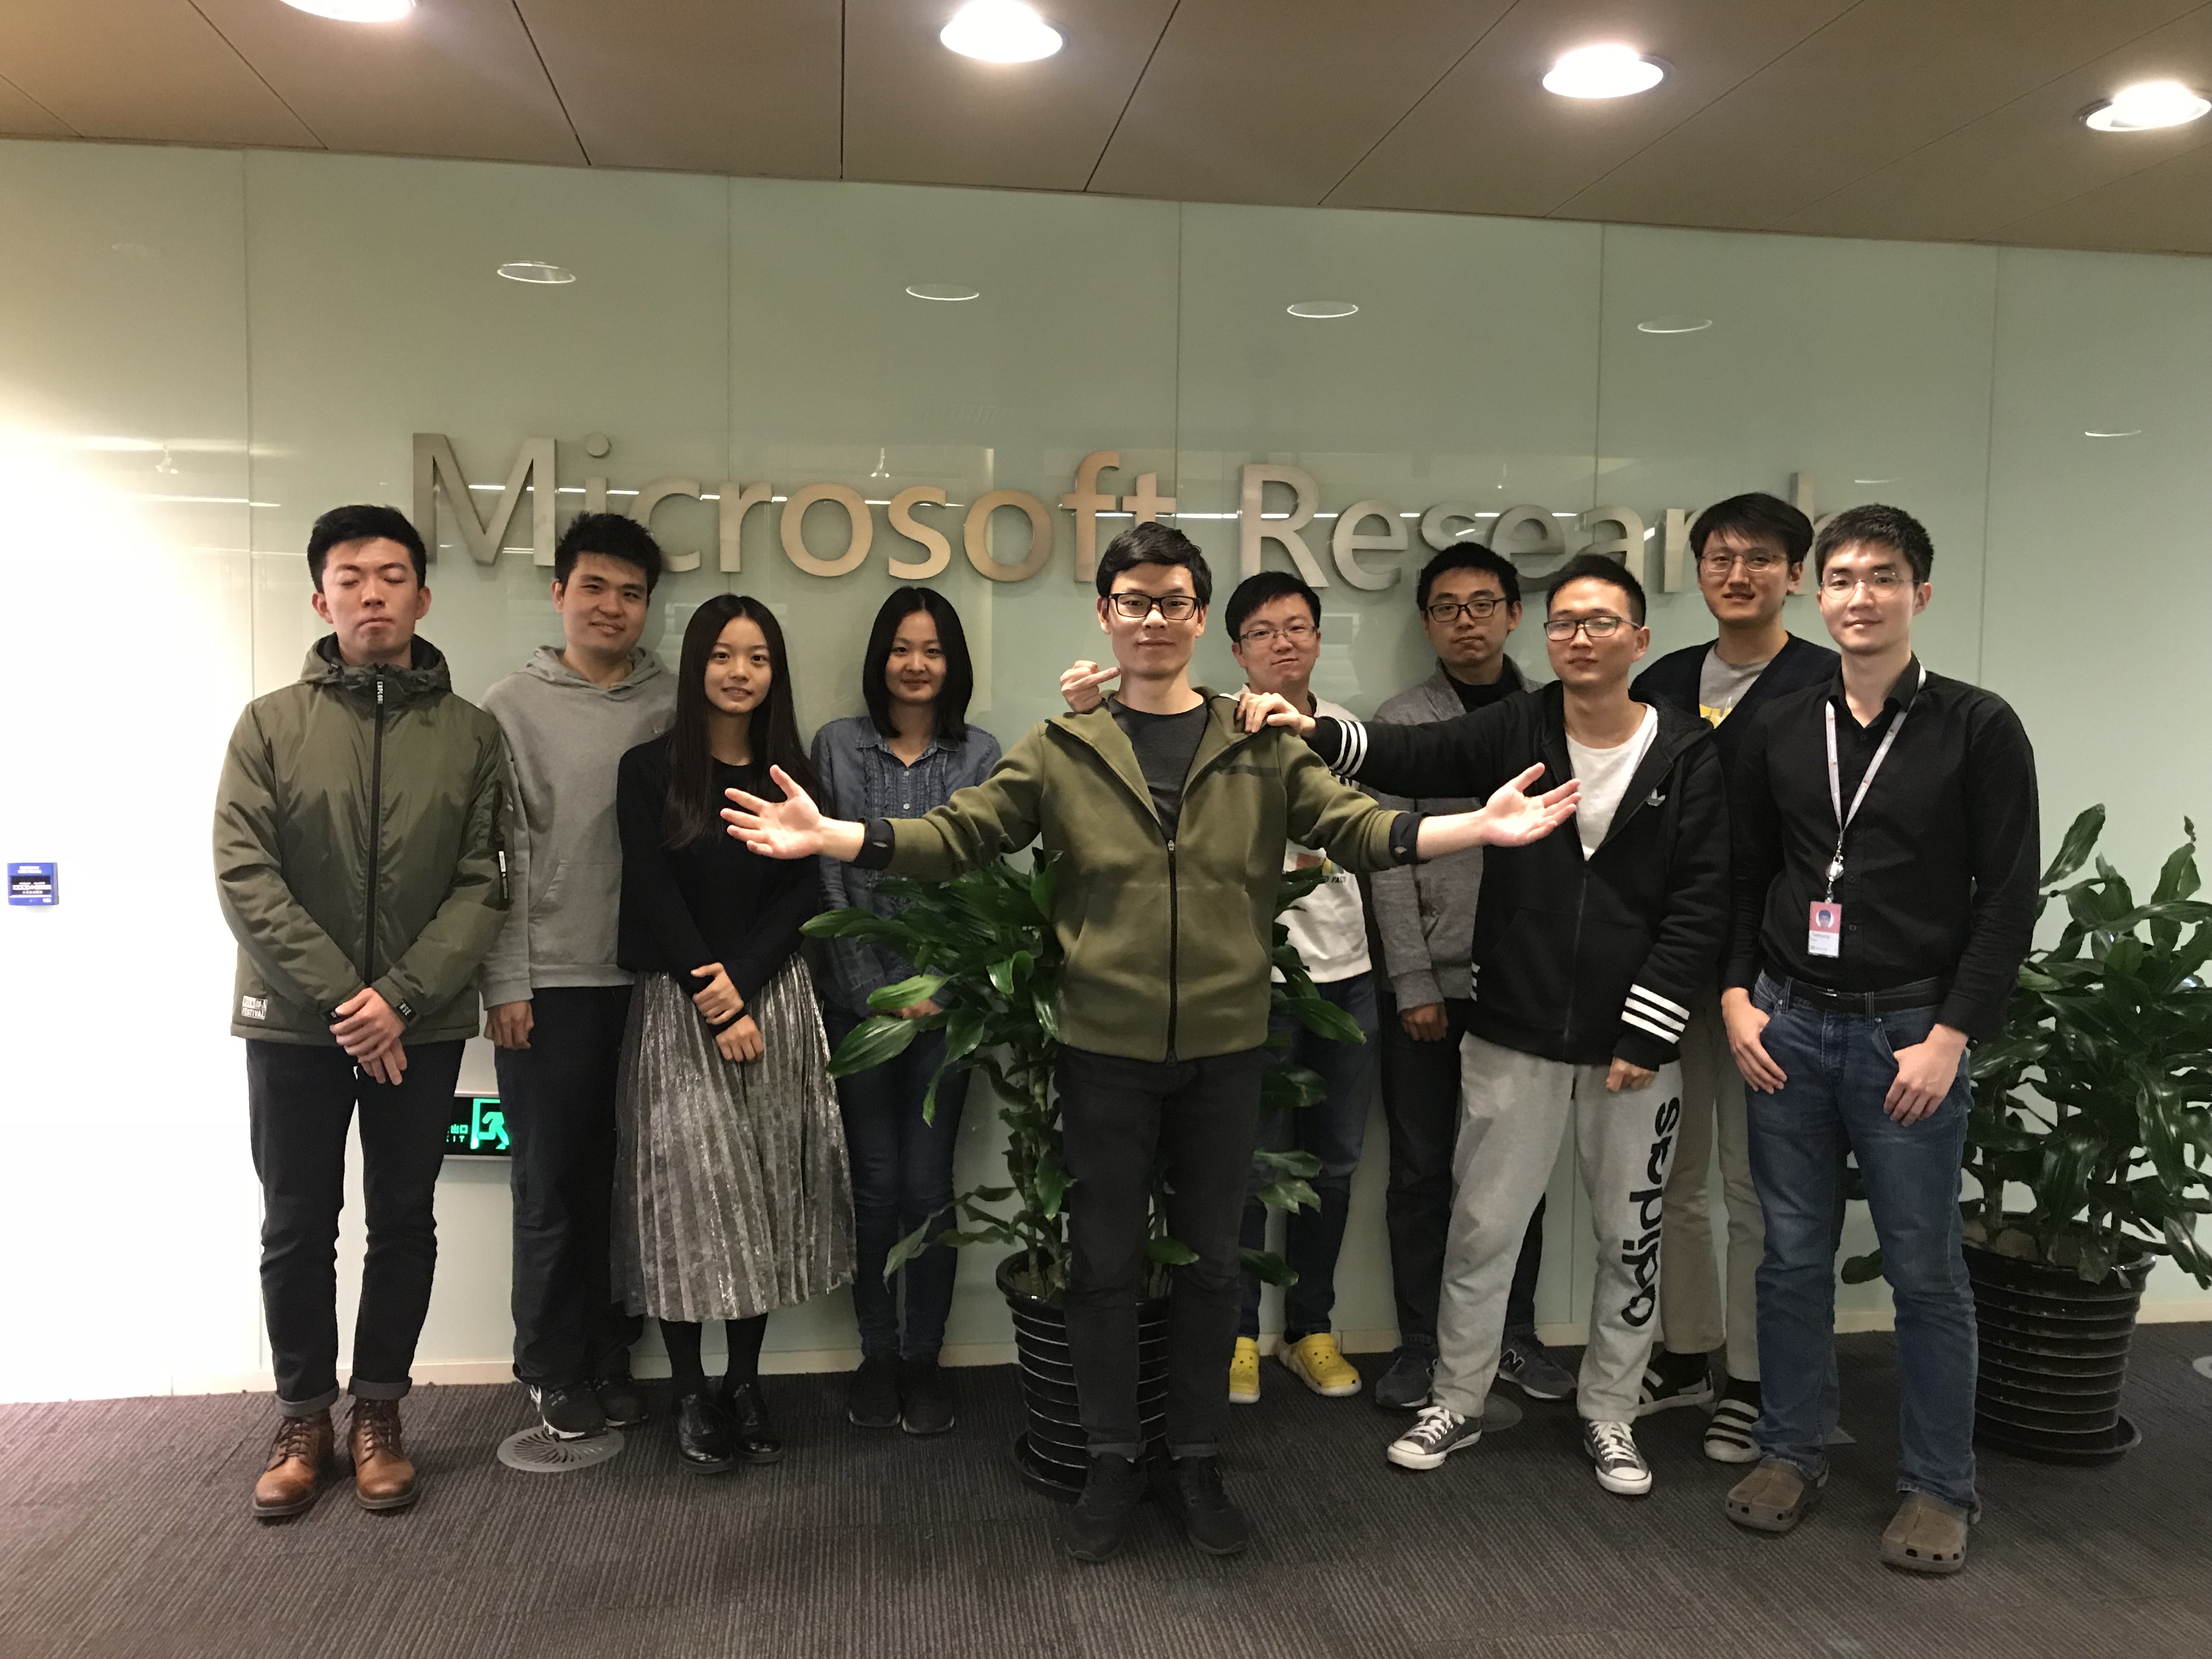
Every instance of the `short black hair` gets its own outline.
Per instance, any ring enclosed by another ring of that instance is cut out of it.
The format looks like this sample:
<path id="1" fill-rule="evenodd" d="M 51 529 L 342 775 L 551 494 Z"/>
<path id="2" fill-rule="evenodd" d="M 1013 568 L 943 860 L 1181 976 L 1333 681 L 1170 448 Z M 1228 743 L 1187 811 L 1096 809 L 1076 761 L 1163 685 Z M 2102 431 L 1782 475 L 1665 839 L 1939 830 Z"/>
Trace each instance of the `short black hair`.
<path id="1" fill-rule="evenodd" d="M 1421 569 L 1417 584 L 1416 609 L 1425 610 L 1435 580 L 1451 570 L 1462 569 L 1486 572 L 1496 577 L 1507 604 L 1518 607 L 1522 602 L 1518 573 L 1510 560 L 1487 546 L 1472 541 L 1454 544 L 1435 554 Z"/>
<path id="2" fill-rule="evenodd" d="M 314 589 L 321 591 L 327 555 L 333 547 L 361 541 L 387 538 L 406 548 L 410 555 L 418 586 L 427 584 L 428 552 L 422 536 L 404 514 L 395 507 L 376 504 L 353 504 L 329 509 L 319 517 L 313 525 L 307 549 L 307 559 Z"/>
<path id="3" fill-rule="evenodd" d="M 1212 580 L 1205 556 L 1182 532 L 1152 520 L 1134 526 L 1115 536 L 1100 556 L 1096 571 L 1096 591 L 1102 599 L 1111 593 L 1114 577 L 1141 564 L 1181 566 L 1189 569 L 1194 592 L 1201 608 L 1210 604 Z"/>
<path id="4" fill-rule="evenodd" d="M 1903 556 L 1911 567 L 1916 585 L 1929 581 L 1934 554 L 1932 542 L 1923 525 L 1899 507 L 1879 504 L 1869 504 L 1847 508 L 1832 516 L 1821 528 L 1813 545 L 1816 578 L 1824 569 L 1829 557 L 1847 544 L 1864 543 L 1887 546 Z"/>
<path id="5" fill-rule="evenodd" d="M 625 514 L 611 513 L 585 513 L 578 515 L 557 542 L 554 559 L 555 580 L 567 584 L 580 555 L 591 553 L 634 564 L 643 574 L 648 595 L 656 586 L 664 568 L 664 556 L 656 540 L 644 526 Z"/>
<path id="6" fill-rule="evenodd" d="M 927 611 L 935 623 L 945 665 L 945 678 L 933 708 L 935 736 L 949 743 L 960 744 L 967 735 L 966 711 L 974 692 L 973 661 L 959 615 L 951 603 L 934 589 L 911 585 L 896 589 L 878 609 L 865 652 L 862 666 L 863 696 L 874 727 L 884 738 L 895 735 L 885 670 L 898 629 L 906 618 L 919 611 Z"/>
<path id="7" fill-rule="evenodd" d="M 1321 605 L 1317 593 L 1308 583 L 1291 573 L 1277 570 L 1263 570 L 1243 580 L 1227 600 L 1224 615 L 1229 635 L 1233 641 L 1253 611 L 1275 600 L 1295 595 L 1306 603 L 1316 630 L 1322 623 Z"/>
<path id="8" fill-rule="evenodd" d="M 1583 553 L 1569 560 L 1552 579 L 1547 592 L 1547 614 L 1558 592 L 1566 585 L 1581 580 L 1594 580 L 1610 584 L 1624 593 L 1629 601 L 1630 619 L 1635 625 L 1643 626 L 1646 613 L 1646 594 L 1641 583 L 1619 560 L 1603 554 Z"/>
<path id="9" fill-rule="evenodd" d="M 1693 556 L 1701 556 L 1709 536 L 1725 531 L 1744 538 L 1759 538 L 1777 542 L 1784 550 L 1790 567 L 1802 565 L 1813 542 L 1813 526 L 1805 514 L 1793 505 L 1767 492 L 1751 492 L 1733 496 L 1706 507 L 1693 522 L 1689 532 L 1689 544 Z"/>

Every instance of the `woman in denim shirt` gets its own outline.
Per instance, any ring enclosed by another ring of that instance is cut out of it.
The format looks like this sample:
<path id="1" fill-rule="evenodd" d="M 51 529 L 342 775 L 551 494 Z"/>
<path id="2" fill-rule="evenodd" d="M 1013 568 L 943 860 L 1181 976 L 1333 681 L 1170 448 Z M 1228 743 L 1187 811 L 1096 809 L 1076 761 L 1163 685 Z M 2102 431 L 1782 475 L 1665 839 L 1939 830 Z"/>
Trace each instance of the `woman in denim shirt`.
<path id="1" fill-rule="evenodd" d="M 864 1358 L 850 1384 L 848 1416 L 854 1425 L 936 1435 L 951 1428 L 955 1414 L 937 1364 L 957 1269 L 953 1250 L 934 1244 L 906 1263 L 903 1339 L 896 1288 L 884 1281 L 884 1265 L 897 1239 L 933 1218 L 949 1227 L 955 1150 L 965 1084 L 939 1091 L 932 1123 L 923 1121 L 922 1098 L 944 1054 L 943 1033 L 927 1033 L 895 1059 L 838 1082 L 852 1179 L 858 1263 L 853 1293 Z M 935 590 L 908 586 L 895 591 L 878 612 L 864 658 L 861 684 L 869 714 L 829 722 L 817 733 L 811 752 L 826 812 L 858 821 L 923 815 L 988 775 L 1000 758 L 997 739 L 964 720 L 975 677 L 958 612 Z M 866 1018 L 870 994 L 913 976 L 917 969 L 894 952 L 869 940 L 830 940 L 831 974 L 821 994 L 832 1052 Z M 829 908 L 860 907 L 888 915 L 902 907 L 877 891 L 877 874 L 823 858 L 820 875 Z M 927 1000 L 898 1011 L 908 1018 L 935 1012 L 937 1005 Z"/>

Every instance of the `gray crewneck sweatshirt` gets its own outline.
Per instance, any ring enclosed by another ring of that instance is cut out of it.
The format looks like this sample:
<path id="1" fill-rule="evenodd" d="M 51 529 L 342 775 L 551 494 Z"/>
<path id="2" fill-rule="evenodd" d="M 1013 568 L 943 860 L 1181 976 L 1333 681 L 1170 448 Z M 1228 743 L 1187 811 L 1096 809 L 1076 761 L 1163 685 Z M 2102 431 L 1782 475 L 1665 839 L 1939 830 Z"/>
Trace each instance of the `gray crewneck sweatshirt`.
<path id="1" fill-rule="evenodd" d="M 556 649 L 544 646 L 519 670 L 495 684 L 481 702 L 503 729 L 509 757 L 510 884 L 515 900 L 501 933 L 479 972 L 485 1006 L 530 1000 L 534 988 L 623 985 L 632 977 L 616 964 L 622 865 L 615 807 L 617 767 L 623 752 L 669 728 L 674 719 L 675 681 L 650 652 L 639 649 L 630 676 L 610 688 L 597 687 L 564 665 Z"/>

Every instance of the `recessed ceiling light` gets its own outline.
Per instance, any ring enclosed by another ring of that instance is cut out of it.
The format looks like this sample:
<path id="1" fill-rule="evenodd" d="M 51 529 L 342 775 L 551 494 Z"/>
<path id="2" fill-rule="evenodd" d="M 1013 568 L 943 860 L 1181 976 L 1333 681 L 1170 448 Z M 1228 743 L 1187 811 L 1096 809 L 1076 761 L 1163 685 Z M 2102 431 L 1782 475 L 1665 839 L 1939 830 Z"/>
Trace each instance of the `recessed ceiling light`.
<path id="1" fill-rule="evenodd" d="M 964 284 L 952 283 L 917 283 L 908 286 L 904 290 L 908 295 L 922 300 L 945 302 L 958 302 L 975 300 L 980 292 Z"/>
<path id="2" fill-rule="evenodd" d="M 331 20 L 356 22 L 390 22 L 406 17 L 414 8 L 415 0 L 283 0 L 292 9 Z"/>
<path id="3" fill-rule="evenodd" d="M 1304 319 L 1337 319 L 1356 314 L 1360 308 L 1358 305 L 1348 301 L 1309 301 L 1294 303 L 1286 307 L 1288 314 Z"/>
<path id="4" fill-rule="evenodd" d="M 2094 439 L 2106 439 L 2126 438 L 2142 434 L 2142 428 L 2119 430 L 2085 429 L 2082 435 Z"/>
<path id="5" fill-rule="evenodd" d="M 1666 65 L 1659 60 L 1645 58 L 1629 46 L 1619 45 L 1599 45 L 1571 51 L 1559 59 L 1541 82 L 1546 89 L 1559 96 L 1578 99 L 1611 99 L 1639 94 L 1657 84 L 1666 75 Z"/>
<path id="6" fill-rule="evenodd" d="M 1901 481 L 1900 477 L 1895 476 L 1878 477 L 1855 477 L 1851 482 L 1856 485 L 1881 485 L 1894 483 Z"/>
<path id="7" fill-rule="evenodd" d="M 509 280 L 534 284 L 568 284 L 577 281 L 573 271 L 552 264 L 538 261 L 516 261 L 501 264 L 496 269 L 496 274 Z"/>
<path id="8" fill-rule="evenodd" d="M 1692 333 L 1709 329 L 1713 325 L 1713 319 L 1681 313 L 1667 313 L 1638 322 L 1636 326 L 1638 331 L 1655 335 L 1671 335 Z"/>
<path id="9" fill-rule="evenodd" d="M 2110 100 L 2092 106 L 2079 118 L 2094 131 L 2123 132 L 2154 130 L 2182 125 L 2198 119 L 2212 111 L 2212 101 L 2193 88 L 2172 80 L 2137 83 L 2122 89 Z"/>
<path id="10" fill-rule="evenodd" d="M 1034 9 L 1018 0 L 972 0 L 957 12 L 940 33 L 940 43 L 956 53 L 990 63 L 1023 63 L 1035 61 L 1056 53 L 1063 45 L 1063 36 L 1046 23 Z"/>

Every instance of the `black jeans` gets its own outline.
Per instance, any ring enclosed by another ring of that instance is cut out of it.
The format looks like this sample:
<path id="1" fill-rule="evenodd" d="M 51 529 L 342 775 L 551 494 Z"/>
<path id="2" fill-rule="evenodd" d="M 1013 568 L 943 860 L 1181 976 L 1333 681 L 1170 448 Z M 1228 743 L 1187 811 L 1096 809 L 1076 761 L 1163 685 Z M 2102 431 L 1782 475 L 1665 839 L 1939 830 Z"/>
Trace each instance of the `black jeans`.
<path id="1" fill-rule="evenodd" d="M 343 1194 L 348 1128 L 358 1103 L 368 1238 L 348 1389 L 358 1399 L 397 1400 L 408 1393 L 415 1348 L 430 1299 L 436 1256 L 434 1198 L 464 1045 L 459 1041 L 408 1045 L 404 1079 L 395 1086 L 371 1081 L 339 1048 L 246 1041 L 252 1159 L 264 1194 L 260 1276 L 280 1407 L 287 1415 L 313 1416 L 338 1399 L 335 1249 Z"/>
<path id="2" fill-rule="evenodd" d="M 1195 1254 L 1195 1261 L 1173 1268 L 1168 1329 L 1166 1437 L 1172 1455 L 1212 1455 L 1218 1450 L 1240 1304 L 1239 1223 L 1258 1127 L 1261 1076 L 1269 1055 L 1264 1048 L 1191 1061 L 1143 1061 L 1065 1048 L 1058 1075 L 1065 1158 L 1074 1184 L 1069 1197 L 1070 1281 L 1066 1306 L 1069 1346 L 1089 1449 L 1136 1457 L 1144 1449 L 1138 1398 L 1138 1302 L 1148 1273 L 1148 1218 L 1156 1172 L 1164 1186 L 1167 1232 Z"/>
<path id="3" fill-rule="evenodd" d="M 940 1349 L 954 1292 L 958 1256 L 950 1246 L 933 1245 L 908 1261 L 901 1271 L 904 1293 L 904 1340 L 896 1291 L 884 1278 L 884 1263 L 897 1240 L 928 1222 L 934 1233 L 957 1224 L 951 1209 L 955 1152 L 969 1079 L 964 1071 L 948 1077 L 938 1090 L 931 1122 L 923 1121 L 922 1100 L 945 1050 L 942 1030 L 919 1035 L 899 1056 L 836 1082 L 852 1179 L 856 1258 L 853 1299 L 863 1356 L 904 1353 L 908 1358 L 935 1358 Z M 839 1011 L 824 1009 L 824 1020 L 832 1054 L 861 1021 Z"/>
<path id="4" fill-rule="evenodd" d="M 1385 1218 L 1401 1346 L 1436 1355 L 1437 1321 L 1444 1254 L 1453 1205 L 1453 1157 L 1460 1121 L 1461 1045 L 1473 1004 L 1468 1000 L 1446 1000 L 1447 1036 L 1435 1042 L 1417 1042 L 1405 1033 L 1395 1002 L 1386 994 L 1379 1000 L 1383 1109 L 1390 1142 Z M 1534 1294 L 1540 1269 L 1545 1203 L 1540 1197 L 1523 1238 L 1509 1294 L 1504 1329 L 1508 1338 L 1535 1335 Z"/>
<path id="5" fill-rule="evenodd" d="M 629 1349 L 641 1334 L 643 1321 L 620 1308 L 611 1289 L 611 1233 L 617 1141 L 616 1091 L 631 990 L 626 986 L 537 988 L 532 994 L 533 1024 L 528 1048 L 496 1050 L 495 1066 L 510 1145 L 513 1244 L 511 1305 L 514 1331 L 514 1372 L 523 1382 L 551 1389 L 629 1375 Z"/>

